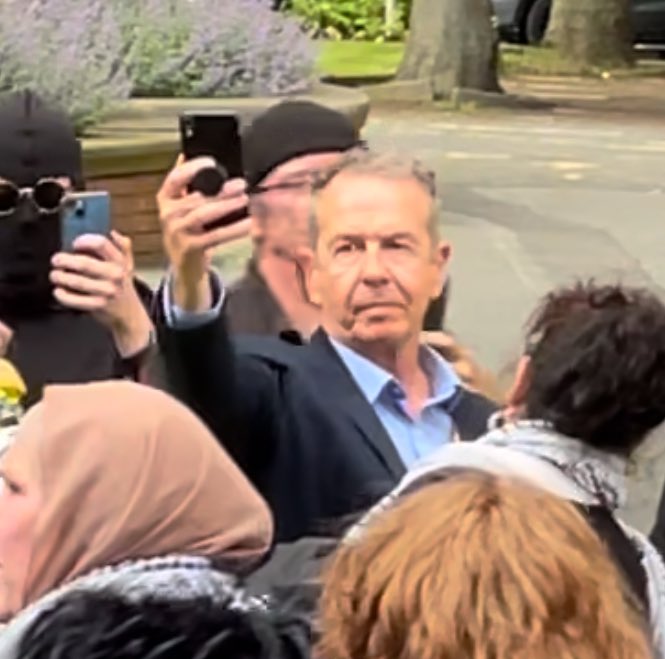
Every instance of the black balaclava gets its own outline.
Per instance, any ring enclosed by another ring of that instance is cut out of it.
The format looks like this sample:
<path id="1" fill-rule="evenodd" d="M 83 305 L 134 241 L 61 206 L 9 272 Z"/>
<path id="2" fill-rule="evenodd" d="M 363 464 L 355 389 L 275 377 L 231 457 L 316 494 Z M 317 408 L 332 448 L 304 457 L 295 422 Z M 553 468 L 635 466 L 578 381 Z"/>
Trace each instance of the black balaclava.
<path id="1" fill-rule="evenodd" d="M 32 187 L 42 178 L 69 177 L 74 188 L 83 188 L 81 148 L 72 124 L 66 116 L 30 91 L 6 94 L 0 98 L 0 178 L 10 181 L 21 188 Z M 28 198 L 23 198 L 15 212 L 8 216 L 0 216 L 0 314 L 14 316 L 43 311 L 54 305 L 49 277 L 51 257 L 61 246 L 60 213 L 41 213 Z"/>

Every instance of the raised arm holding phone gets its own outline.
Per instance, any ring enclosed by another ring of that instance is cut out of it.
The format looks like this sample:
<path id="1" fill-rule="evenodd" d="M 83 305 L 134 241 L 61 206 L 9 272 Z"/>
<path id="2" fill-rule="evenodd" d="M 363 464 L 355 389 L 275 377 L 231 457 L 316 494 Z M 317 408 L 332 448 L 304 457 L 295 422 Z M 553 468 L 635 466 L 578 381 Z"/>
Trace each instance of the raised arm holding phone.
<path id="1" fill-rule="evenodd" d="M 213 305 L 209 271 L 211 251 L 215 248 L 247 235 L 249 224 L 248 219 L 212 228 L 209 227 L 225 215 L 232 214 L 247 206 L 246 184 L 239 179 L 228 180 L 217 195 L 208 198 L 199 192 L 189 192 L 188 187 L 197 174 L 216 165 L 212 158 L 201 157 L 191 161 L 181 161 L 166 179 L 158 195 L 158 201 L 164 236 L 164 244 L 171 268 L 171 292 L 175 308 L 188 315 L 208 311 Z"/>

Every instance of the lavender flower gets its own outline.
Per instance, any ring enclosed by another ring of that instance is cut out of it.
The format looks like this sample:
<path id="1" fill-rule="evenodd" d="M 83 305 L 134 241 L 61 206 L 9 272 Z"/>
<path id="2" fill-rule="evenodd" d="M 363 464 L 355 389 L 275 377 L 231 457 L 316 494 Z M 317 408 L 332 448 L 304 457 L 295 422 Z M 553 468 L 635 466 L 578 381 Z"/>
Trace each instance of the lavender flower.
<path id="1" fill-rule="evenodd" d="M 82 130 L 99 120 L 115 103 L 133 95 L 172 96 L 248 96 L 287 94 L 306 90 L 313 79 L 315 55 L 313 46 L 297 20 L 271 10 L 273 0 L 0 0 L 0 91 L 30 88 L 62 106 Z"/>
<path id="2" fill-rule="evenodd" d="M 134 52 L 129 65 L 138 95 L 179 96 L 250 96 L 285 94 L 307 90 L 313 79 L 315 56 L 313 44 L 304 33 L 298 21 L 271 10 L 272 0 L 172 0 L 168 3 L 158 0 L 144 0 L 142 8 L 133 15 Z"/>
<path id="3" fill-rule="evenodd" d="M 134 95 L 150 95 L 157 96 L 168 95 L 172 92 L 178 95 L 177 82 L 172 88 L 169 81 L 161 79 L 159 73 L 163 68 L 164 62 L 182 53 L 191 32 L 191 12 L 188 0 L 142 0 L 138 2 L 129 2 L 125 0 L 113 0 L 113 6 L 123 34 L 124 45 L 122 55 L 132 82 Z"/>
<path id="4" fill-rule="evenodd" d="M 127 98 L 130 90 L 130 83 L 120 56 L 122 44 L 121 34 L 113 12 L 106 0 L 1 0 L 0 5 L 0 90 L 12 90 L 29 87 L 58 104 L 68 113 L 81 131 L 96 121 L 116 101 Z"/>

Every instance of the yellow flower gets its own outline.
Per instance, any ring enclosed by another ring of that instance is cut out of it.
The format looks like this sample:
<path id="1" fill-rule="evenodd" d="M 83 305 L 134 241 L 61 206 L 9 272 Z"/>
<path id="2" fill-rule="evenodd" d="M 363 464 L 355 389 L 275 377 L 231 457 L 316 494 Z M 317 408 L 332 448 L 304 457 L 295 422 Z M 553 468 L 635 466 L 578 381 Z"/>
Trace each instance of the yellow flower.
<path id="1" fill-rule="evenodd" d="M 0 399 L 10 404 L 18 404 L 27 392 L 27 388 L 23 379 L 11 362 L 4 359 L 0 359 Z"/>

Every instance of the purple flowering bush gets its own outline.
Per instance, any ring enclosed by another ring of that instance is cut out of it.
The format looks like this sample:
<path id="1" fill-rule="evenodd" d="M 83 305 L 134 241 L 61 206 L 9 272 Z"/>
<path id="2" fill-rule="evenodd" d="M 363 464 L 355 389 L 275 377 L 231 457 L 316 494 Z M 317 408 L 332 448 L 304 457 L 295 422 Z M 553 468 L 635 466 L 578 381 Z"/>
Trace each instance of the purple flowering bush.
<path id="1" fill-rule="evenodd" d="M 127 98 L 131 90 L 131 83 L 121 56 L 123 45 L 122 36 L 114 13 L 107 0 L 0 0 L 0 91 L 30 88 L 58 104 L 69 113 L 81 132 L 94 123 L 116 102 Z"/>
<path id="2" fill-rule="evenodd" d="M 315 59 L 314 45 L 303 31 L 297 19 L 272 11 L 272 0 L 143 0 L 139 9 L 120 11 L 125 34 L 131 34 L 132 46 L 129 50 L 127 62 L 134 85 L 134 94 L 144 96 L 251 96 L 284 94 L 302 91 L 308 88 L 313 78 Z"/>
<path id="3" fill-rule="evenodd" d="M 313 80 L 315 60 L 314 45 L 303 31 L 299 20 L 272 10 L 273 0 L 0 0 L 0 92 L 30 88 L 61 105 L 72 117 L 81 132 L 95 123 L 117 102 L 132 96 L 188 97 L 277 95 L 305 91 Z"/>

